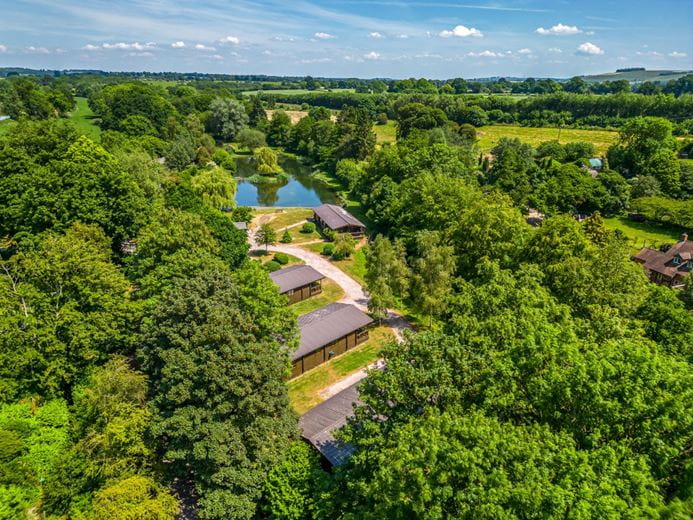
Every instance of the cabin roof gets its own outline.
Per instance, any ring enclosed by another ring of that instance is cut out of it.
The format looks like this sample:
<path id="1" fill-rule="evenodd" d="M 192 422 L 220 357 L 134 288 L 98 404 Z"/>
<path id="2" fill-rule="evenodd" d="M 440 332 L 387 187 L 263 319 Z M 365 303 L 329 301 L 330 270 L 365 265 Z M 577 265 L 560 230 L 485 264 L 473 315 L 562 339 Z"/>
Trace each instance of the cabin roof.
<path id="1" fill-rule="evenodd" d="M 336 440 L 333 433 L 346 424 L 348 420 L 354 413 L 354 405 L 359 404 L 358 393 L 358 383 L 348 387 L 307 412 L 299 420 L 299 427 L 302 433 L 302 437 L 315 447 L 333 466 L 341 465 L 353 452 L 353 446 Z"/>
<path id="2" fill-rule="evenodd" d="M 288 291 L 302 287 L 325 278 L 322 274 L 312 267 L 305 265 L 293 265 L 270 273 L 270 277 L 275 284 L 279 287 L 280 293 L 284 293 Z"/>
<path id="3" fill-rule="evenodd" d="M 693 241 L 683 240 L 678 242 L 665 252 L 657 251 L 652 249 L 646 248 L 641 249 L 633 258 L 644 266 L 647 270 L 659 273 L 671 279 L 688 275 L 691 269 L 687 262 L 693 254 Z M 674 264 L 673 260 L 676 256 L 680 257 L 684 261 L 678 264 Z"/>
<path id="4" fill-rule="evenodd" d="M 365 225 L 344 209 L 339 206 L 331 204 L 324 204 L 315 208 L 314 209 L 315 214 L 330 228 L 335 230 L 351 226 L 365 228 Z"/>
<path id="5" fill-rule="evenodd" d="M 333 303 L 297 318 L 300 331 L 300 340 L 298 349 L 292 354 L 292 362 L 328 344 L 372 323 L 373 319 L 353 305 L 341 303 Z"/>

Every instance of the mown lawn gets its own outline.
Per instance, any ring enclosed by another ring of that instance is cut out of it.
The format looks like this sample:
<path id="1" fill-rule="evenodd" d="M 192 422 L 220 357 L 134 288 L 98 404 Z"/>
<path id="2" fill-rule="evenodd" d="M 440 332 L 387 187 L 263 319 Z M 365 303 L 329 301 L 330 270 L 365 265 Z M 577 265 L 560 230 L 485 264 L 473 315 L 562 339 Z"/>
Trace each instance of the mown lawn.
<path id="1" fill-rule="evenodd" d="M 271 251 L 267 254 L 258 254 L 252 255 L 256 258 L 263 264 L 268 262 L 274 259 L 274 255 Z M 281 267 L 286 267 L 291 265 L 300 264 L 304 264 L 304 261 L 292 255 L 288 254 L 287 255 L 289 259 L 288 263 Z M 265 253 L 264 249 L 260 252 Z"/>
<path id="2" fill-rule="evenodd" d="M 100 139 L 101 129 L 96 124 L 96 119 L 94 114 L 88 105 L 86 97 L 75 97 L 76 108 L 70 115 L 68 119 L 81 131 L 91 139 L 99 143 Z"/>
<path id="3" fill-rule="evenodd" d="M 320 395 L 321 391 L 351 374 L 375 362 L 378 358 L 383 346 L 395 338 L 390 328 L 383 326 L 379 326 L 371 329 L 368 341 L 351 350 L 288 382 L 290 402 L 296 413 L 303 414 L 324 400 Z"/>
<path id="4" fill-rule="evenodd" d="M 292 305 L 290 306 L 299 316 L 313 311 L 319 308 L 339 300 L 344 297 L 344 292 L 341 287 L 332 280 L 326 277 L 322 282 L 322 292 L 318 295 L 312 297 Z"/>
<path id="5" fill-rule="evenodd" d="M 629 242 L 634 252 L 644 247 L 656 249 L 663 243 L 673 243 L 679 240 L 682 229 L 674 227 L 667 227 L 652 223 L 644 222 L 636 222 L 631 220 L 625 216 L 617 216 L 619 217 L 604 218 L 604 224 L 608 229 L 619 230 L 631 241 Z"/>
<path id="6" fill-rule="evenodd" d="M 365 256 L 363 249 L 359 249 L 347 259 L 337 261 L 330 259 L 332 263 L 353 278 L 363 286 L 365 282 L 366 264 Z M 307 244 L 301 247 L 303 247 L 317 253 L 321 254 L 323 247 L 326 242 L 322 243 Z"/>
<path id="7" fill-rule="evenodd" d="M 491 125 L 477 128 L 480 149 L 484 152 L 489 152 L 502 137 L 517 138 L 535 147 L 542 142 L 559 139 L 559 128 L 540 128 L 505 125 Z M 565 144 L 569 142 L 582 141 L 592 143 L 595 147 L 597 154 L 602 154 L 606 152 L 607 148 L 617 140 L 618 136 L 617 132 L 606 130 L 591 130 L 564 128 L 560 130 L 560 143 Z"/>

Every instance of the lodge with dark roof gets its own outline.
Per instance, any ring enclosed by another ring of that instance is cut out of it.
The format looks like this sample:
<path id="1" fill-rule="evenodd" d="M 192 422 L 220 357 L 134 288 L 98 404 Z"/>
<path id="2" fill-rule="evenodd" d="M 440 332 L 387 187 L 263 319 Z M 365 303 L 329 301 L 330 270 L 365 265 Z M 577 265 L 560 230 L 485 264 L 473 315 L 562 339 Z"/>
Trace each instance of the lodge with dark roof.
<path id="1" fill-rule="evenodd" d="M 339 206 L 328 204 L 324 204 L 314 209 L 314 222 L 322 229 L 326 228 L 339 233 L 349 233 L 358 238 L 364 235 L 366 226 L 347 211 Z"/>
<path id="2" fill-rule="evenodd" d="M 651 281 L 663 285 L 671 287 L 683 287 L 685 276 L 689 276 L 693 267 L 693 242 L 689 241 L 687 234 L 683 234 L 680 241 L 666 251 L 659 251 L 647 248 L 641 249 L 637 254 L 633 256 L 633 260 L 643 265 Z"/>
<path id="3" fill-rule="evenodd" d="M 300 331 L 300 337 L 299 346 L 292 356 L 292 367 L 291 378 L 296 377 L 313 368 L 355 347 L 368 339 L 368 327 L 373 323 L 373 319 L 353 305 L 341 303 L 333 303 L 297 318 Z"/>
<path id="4" fill-rule="evenodd" d="M 322 280 L 326 277 L 312 267 L 305 265 L 294 265 L 273 272 L 269 275 L 272 280 L 278 287 L 281 294 L 287 295 L 290 304 L 296 303 L 318 294 L 322 292 Z"/>

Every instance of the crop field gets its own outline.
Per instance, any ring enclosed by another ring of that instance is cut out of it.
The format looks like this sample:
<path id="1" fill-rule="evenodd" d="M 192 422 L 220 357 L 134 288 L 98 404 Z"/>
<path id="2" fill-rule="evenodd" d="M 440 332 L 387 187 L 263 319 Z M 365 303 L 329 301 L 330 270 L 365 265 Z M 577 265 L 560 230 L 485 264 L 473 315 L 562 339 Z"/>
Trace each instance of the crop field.
<path id="1" fill-rule="evenodd" d="M 559 139 L 559 128 L 542 128 L 502 125 L 490 125 L 481 127 L 477 131 L 477 136 L 479 140 L 479 145 L 483 152 L 489 152 L 502 137 L 517 138 L 535 147 L 542 142 Z M 560 144 L 579 141 L 589 142 L 593 144 L 598 154 L 605 153 L 608 147 L 618 139 L 618 132 L 606 130 L 593 130 L 562 128 L 560 132 Z"/>
<path id="2" fill-rule="evenodd" d="M 69 119 L 77 128 L 94 141 L 100 141 L 101 130 L 95 123 L 95 118 L 94 114 L 87 104 L 87 99 L 83 97 L 75 97 L 76 109 L 70 114 Z"/>

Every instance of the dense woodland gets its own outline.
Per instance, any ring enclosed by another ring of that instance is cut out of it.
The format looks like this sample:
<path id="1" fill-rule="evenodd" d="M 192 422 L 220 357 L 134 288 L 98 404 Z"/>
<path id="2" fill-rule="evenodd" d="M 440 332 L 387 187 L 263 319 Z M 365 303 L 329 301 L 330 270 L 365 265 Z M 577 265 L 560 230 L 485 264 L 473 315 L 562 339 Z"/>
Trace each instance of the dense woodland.
<path id="1" fill-rule="evenodd" d="M 685 230 L 693 227 L 693 173 L 677 156 L 691 151 L 692 98 L 690 92 L 591 94 L 567 91 L 519 99 L 446 95 L 444 85 L 429 82 L 436 92 L 412 93 L 406 82 L 385 85 L 394 93 L 329 93 L 246 96 L 208 79 L 169 85 L 94 76 L 0 80 L 0 111 L 18 120 L 0 142 L 0 519 L 173 519 L 180 513 L 203 519 L 526 518 L 688 518 L 693 504 L 693 350 L 692 290 L 675 291 L 649 283 L 622 236 L 605 228 L 600 216 L 634 212 Z M 385 369 L 373 371 L 363 383 L 356 416 L 339 435 L 357 448 L 347 464 L 328 473 L 299 437 L 285 382 L 299 334 L 295 315 L 258 263 L 249 259 L 246 235 L 231 224 L 252 219 L 250 209 L 235 206 L 234 146 L 244 146 L 260 156 L 280 152 L 296 153 L 339 184 L 342 198 L 360 206 L 369 226 L 366 282 L 373 316 L 406 304 L 419 318 L 418 331 L 384 348 Z M 545 142 L 536 149 L 518 140 L 502 139 L 488 155 L 478 151 L 475 128 L 488 121 L 619 127 L 620 138 L 605 154 L 599 175 L 589 174 L 592 143 Z M 75 95 L 86 96 L 103 132 L 97 144 L 64 119 L 73 108 Z M 373 126 L 396 120 L 398 142 L 377 147 Z M 308 115 L 293 125 L 279 102 L 308 103 Z M 528 207 L 548 216 L 537 229 L 525 223 Z"/>

